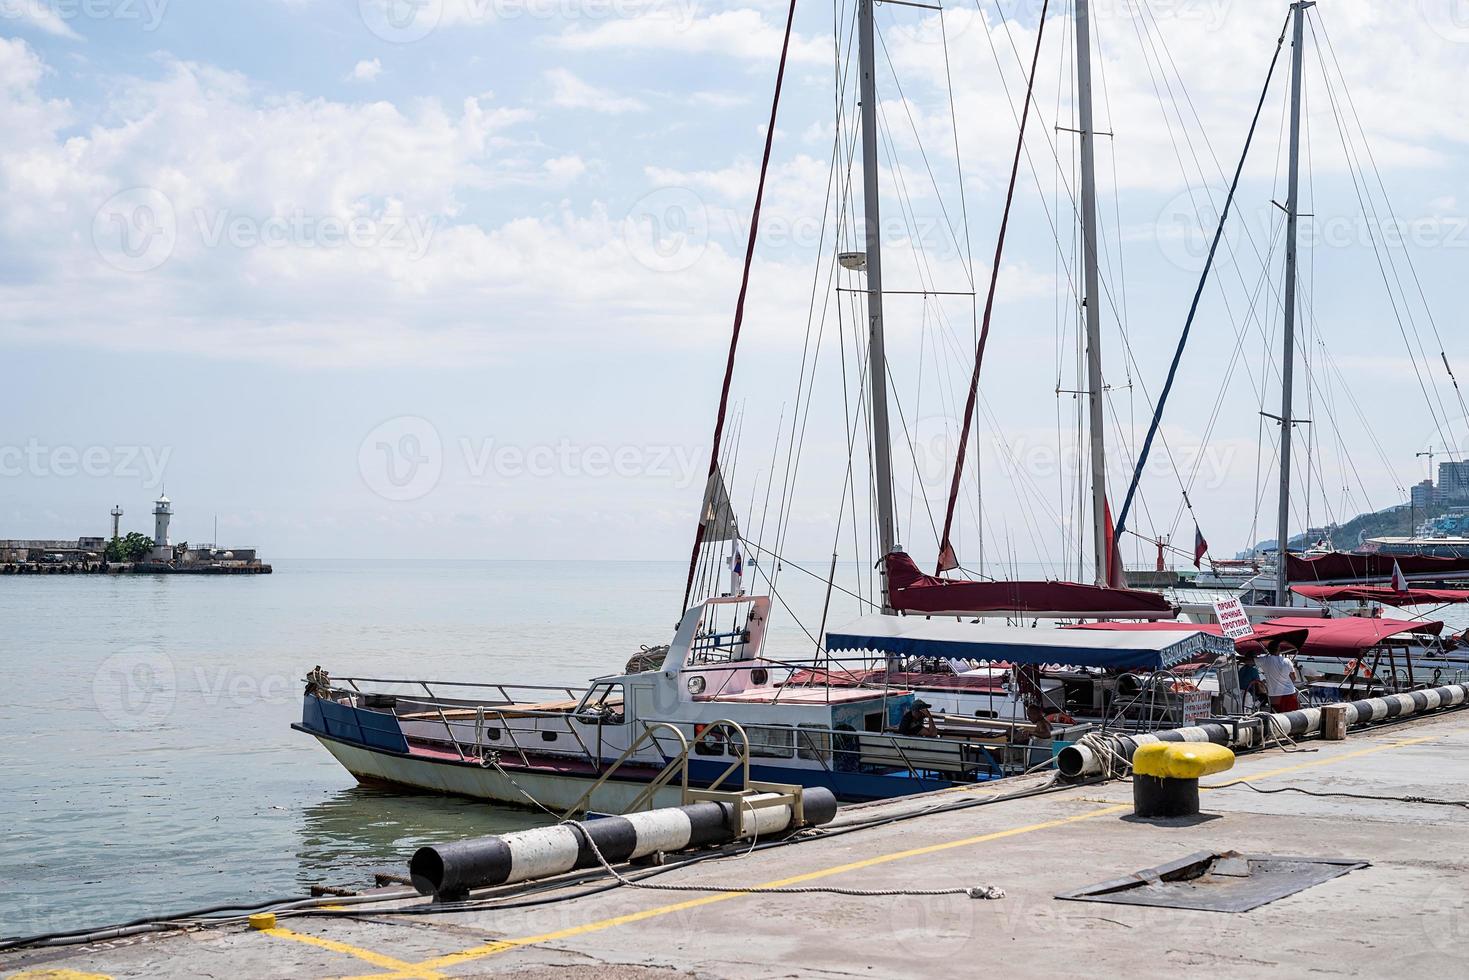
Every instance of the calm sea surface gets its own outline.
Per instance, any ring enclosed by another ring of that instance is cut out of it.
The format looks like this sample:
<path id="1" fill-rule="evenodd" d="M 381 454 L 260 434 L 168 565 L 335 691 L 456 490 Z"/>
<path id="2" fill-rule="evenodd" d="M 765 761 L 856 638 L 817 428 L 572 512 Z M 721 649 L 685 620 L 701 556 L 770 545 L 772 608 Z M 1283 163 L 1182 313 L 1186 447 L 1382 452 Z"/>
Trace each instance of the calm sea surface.
<path id="1" fill-rule="evenodd" d="M 572 684 L 618 670 L 641 644 L 668 643 L 682 593 L 684 570 L 678 563 L 598 563 L 282 561 L 270 577 L 25 576 L 0 578 L 0 610 L 9 689 L 0 709 L 0 881 L 6 882 L 5 906 L 20 904 L 0 928 L 8 936 L 111 923 L 149 913 L 187 910 L 231 899 L 302 895 L 311 884 L 371 885 L 373 870 L 405 873 L 407 858 L 421 844 L 530 826 L 537 818 L 524 811 L 467 801 L 362 790 L 313 739 L 288 728 L 299 719 L 303 673 L 319 663 L 338 676 Z M 820 583 L 788 570 L 780 590 L 815 631 L 822 599 Z M 777 642 L 788 650 L 811 647 L 790 617 L 780 614 Z M 856 614 L 855 599 L 832 607 L 834 624 Z"/>

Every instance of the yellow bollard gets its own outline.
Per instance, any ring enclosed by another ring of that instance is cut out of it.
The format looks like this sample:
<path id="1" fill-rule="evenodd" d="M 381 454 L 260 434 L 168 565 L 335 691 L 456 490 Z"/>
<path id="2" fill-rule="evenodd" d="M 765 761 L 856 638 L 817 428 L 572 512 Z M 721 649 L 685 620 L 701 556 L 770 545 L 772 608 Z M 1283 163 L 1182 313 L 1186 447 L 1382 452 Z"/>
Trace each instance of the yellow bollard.
<path id="1" fill-rule="evenodd" d="M 1235 756 L 1230 748 L 1210 743 L 1157 742 L 1139 746 L 1132 757 L 1135 816 L 1147 818 L 1189 816 L 1197 814 L 1200 810 L 1198 781 L 1201 777 L 1229 770 L 1234 766 Z"/>

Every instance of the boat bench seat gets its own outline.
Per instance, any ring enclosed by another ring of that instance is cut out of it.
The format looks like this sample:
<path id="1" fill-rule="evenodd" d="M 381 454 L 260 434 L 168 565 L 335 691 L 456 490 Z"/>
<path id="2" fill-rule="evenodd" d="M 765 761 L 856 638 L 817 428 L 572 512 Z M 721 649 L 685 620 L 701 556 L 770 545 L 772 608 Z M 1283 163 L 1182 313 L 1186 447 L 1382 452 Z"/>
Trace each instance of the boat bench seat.
<path id="1" fill-rule="evenodd" d="M 860 762 L 867 765 L 959 774 L 968 773 L 977 768 L 978 763 L 968 757 L 963 743 L 936 738 L 865 735 L 858 736 Z"/>

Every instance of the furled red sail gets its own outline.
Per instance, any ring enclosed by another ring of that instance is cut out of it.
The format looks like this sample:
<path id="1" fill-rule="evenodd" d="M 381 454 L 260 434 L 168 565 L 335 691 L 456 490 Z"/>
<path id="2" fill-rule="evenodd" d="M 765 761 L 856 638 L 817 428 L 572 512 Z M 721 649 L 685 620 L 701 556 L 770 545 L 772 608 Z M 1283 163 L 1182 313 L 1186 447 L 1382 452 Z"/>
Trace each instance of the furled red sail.
<path id="1" fill-rule="evenodd" d="M 1162 594 L 1057 581 L 961 581 L 924 574 L 906 553 L 895 552 L 885 559 L 890 604 L 898 613 L 967 615 L 983 613 L 1012 613 L 1035 616 L 1132 618 L 1145 619 L 1170 618 L 1176 614 L 1175 608 Z"/>
<path id="2" fill-rule="evenodd" d="M 1401 590 L 1390 587 L 1376 586 L 1322 586 L 1301 585 L 1292 587 L 1292 591 L 1306 598 L 1322 602 L 1343 601 L 1378 602 L 1399 607 L 1414 605 L 1440 605 L 1469 603 L 1469 590 L 1407 588 Z"/>
<path id="3" fill-rule="evenodd" d="M 1395 563 L 1400 566 L 1404 574 L 1412 576 L 1444 575 L 1448 576 L 1469 574 L 1469 558 L 1458 558 L 1423 556 L 1396 556 L 1377 554 L 1334 552 L 1314 557 L 1306 558 L 1290 554 L 1287 558 L 1287 576 L 1289 581 L 1305 583 L 1351 580 L 1387 580 L 1393 575 Z"/>

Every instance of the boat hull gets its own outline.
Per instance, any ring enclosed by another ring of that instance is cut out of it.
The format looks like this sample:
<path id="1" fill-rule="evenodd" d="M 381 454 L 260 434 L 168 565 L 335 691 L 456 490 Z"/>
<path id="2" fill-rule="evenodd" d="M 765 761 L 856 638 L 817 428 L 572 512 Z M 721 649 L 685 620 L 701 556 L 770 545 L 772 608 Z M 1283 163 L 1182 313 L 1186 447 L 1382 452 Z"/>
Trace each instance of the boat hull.
<path id="1" fill-rule="evenodd" d="M 386 752 L 301 729 L 314 736 L 340 764 L 360 782 L 447 795 L 461 796 L 535 808 L 537 803 L 560 813 L 574 805 L 595 781 L 595 776 L 561 775 L 519 771 L 511 774 L 504 770 L 451 760 L 441 760 Z M 646 782 L 613 779 L 596 788 L 589 805 L 595 811 L 620 813 L 630 808 L 646 786 Z M 681 803 L 680 786 L 660 788 L 654 795 L 654 806 L 669 806 Z"/>
<path id="2" fill-rule="evenodd" d="M 548 773 L 542 770 L 521 768 L 508 759 L 500 768 L 483 767 L 473 760 L 423 756 L 364 745 L 295 725 L 295 729 L 316 738 L 348 772 L 361 782 L 563 812 L 577 802 L 599 777 L 595 772 Z M 841 800 L 849 802 L 873 801 L 962 786 L 936 774 L 931 777 L 863 772 L 839 772 L 824 768 L 803 768 L 751 765 L 752 780 L 828 788 Z M 611 778 L 596 789 L 588 805 L 594 810 L 607 813 L 627 812 L 647 785 L 650 777 Z M 708 786 L 725 774 L 729 762 L 689 760 L 690 786 Z M 654 806 L 675 806 L 682 803 L 681 788 L 676 782 L 655 792 Z"/>

